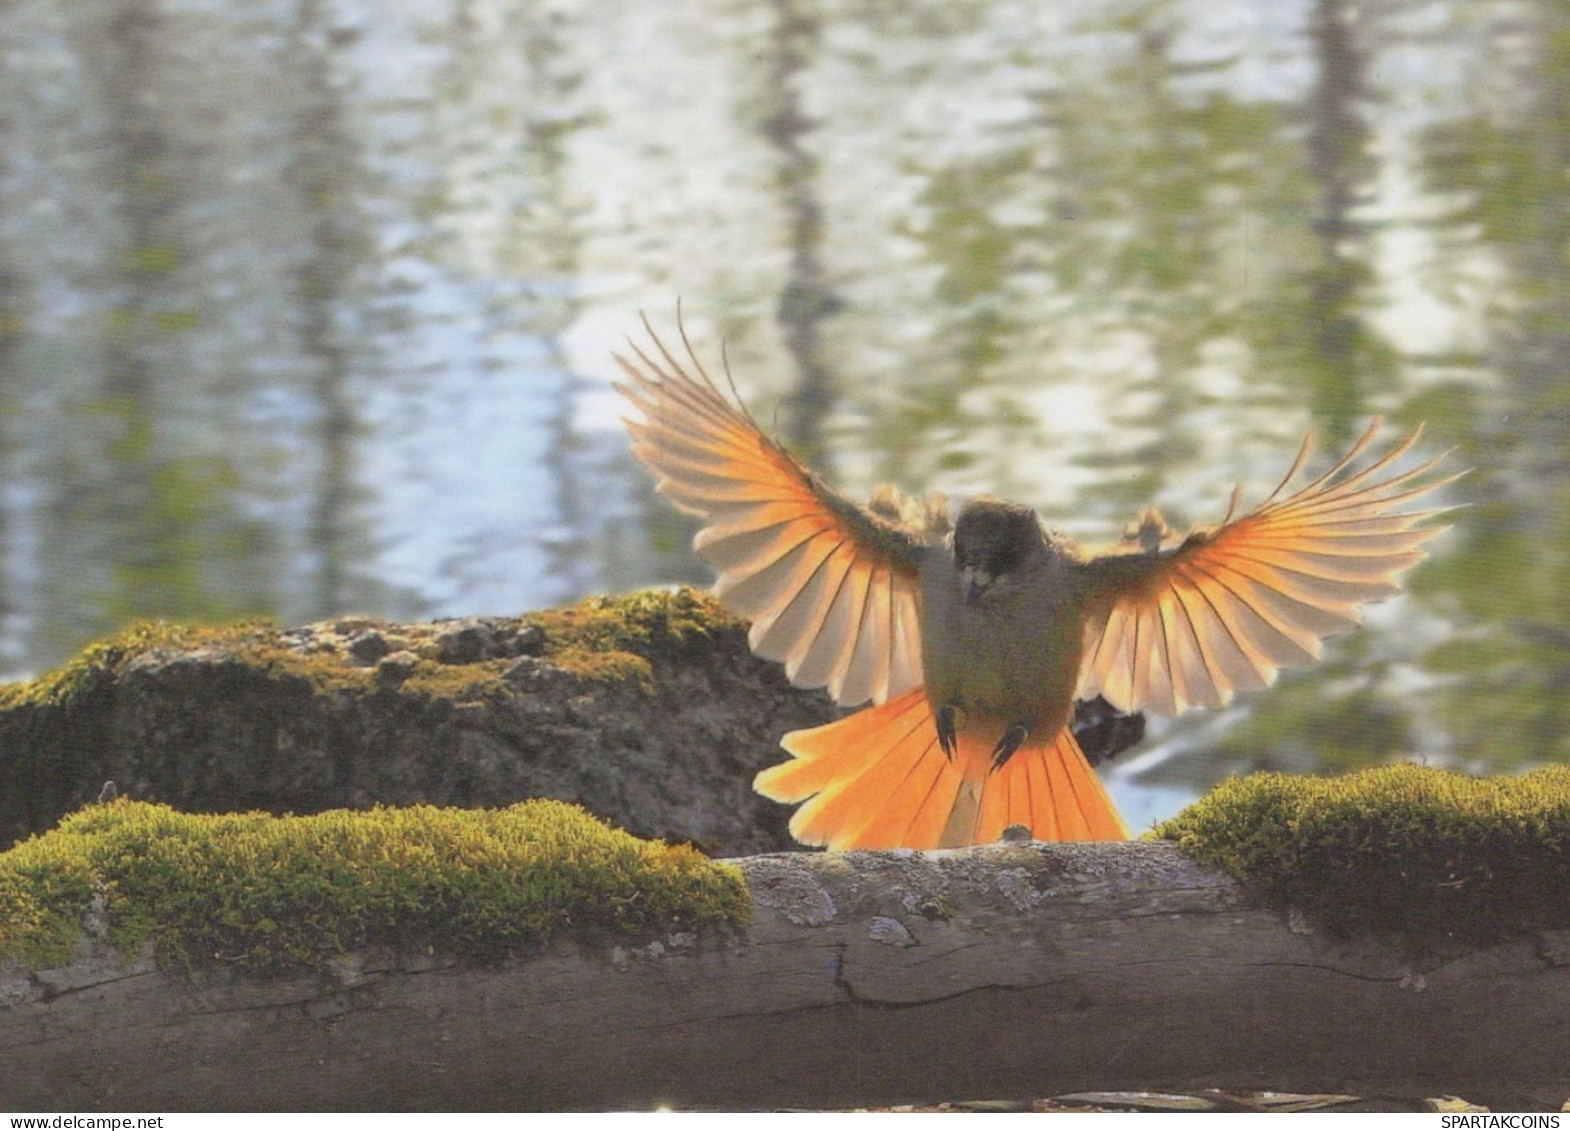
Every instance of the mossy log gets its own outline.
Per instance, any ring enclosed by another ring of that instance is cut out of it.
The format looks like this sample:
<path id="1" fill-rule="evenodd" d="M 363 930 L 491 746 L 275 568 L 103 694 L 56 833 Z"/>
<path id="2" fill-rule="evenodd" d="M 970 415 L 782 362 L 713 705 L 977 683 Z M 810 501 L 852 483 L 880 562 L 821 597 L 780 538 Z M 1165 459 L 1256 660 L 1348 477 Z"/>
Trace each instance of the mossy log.
<path id="1" fill-rule="evenodd" d="M 779 665 L 751 655 L 745 626 L 705 593 L 686 589 L 589 598 L 573 606 L 524 615 L 396 625 L 355 616 L 289 629 L 263 622 L 215 627 L 143 623 L 91 646 L 63 667 L 29 682 L 0 687 L 0 848 L 46 829 L 115 782 L 120 796 L 167 803 L 184 811 L 302 813 L 385 805 L 500 806 L 527 798 L 565 799 L 639 836 L 691 842 L 712 855 L 741 855 L 796 847 L 786 828 L 790 810 L 753 792 L 753 775 L 785 758 L 778 739 L 792 729 L 821 725 L 842 715 L 825 693 L 792 688 Z M 1094 760 L 1138 741 L 1143 721 L 1098 704 L 1080 704 L 1079 741 Z"/>
<path id="2" fill-rule="evenodd" d="M 1086 1090 L 1228 1088 L 1467 1096 L 1570 1092 L 1564 1053 L 1570 1022 L 1570 932 L 1541 933 L 1483 946 L 1427 937 L 1336 938 L 1295 915 L 1260 908 L 1233 882 L 1191 861 L 1170 844 L 1042 845 L 1025 843 L 938 853 L 777 854 L 740 860 L 756 906 L 747 928 L 560 944 L 492 965 L 427 956 L 345 960 L 324 971 L 263 977 L 236 967 L 181 975 L 97 954 L 63 970 L 0 974 L 0 1108 L 105 1109 L 551 1109 L 831 1107 L 976 1098 L 1040 1097 Z"/>
<path id="3" fill-rule="evenodd" d="M 792 688 L 778 666 L 750 655 L 744 626 L 705 594 L 684 590 L 585 600 L 574 607 L 526 615 L 402 625 L 351 617 L 292 629 L 266 624 L 223 626 L 139 625 L 90 647 L 64 667 L 29 683 L 0 688 L 0 848 L 44 829 L 96 797 L 108 779 L 123 797 L 169 803 L 184 811 L 302 813 L 386 805 L 501 806 L 529 797 L 572 801 L 640 836 L 692 842 L 711 854 L 734 855 L 789 849 L 788 810 L 752 792 L 752 775 L 783 757 L 776 742 L 787 730 L 829 722 L 839 713 L 826 695 Z"/>

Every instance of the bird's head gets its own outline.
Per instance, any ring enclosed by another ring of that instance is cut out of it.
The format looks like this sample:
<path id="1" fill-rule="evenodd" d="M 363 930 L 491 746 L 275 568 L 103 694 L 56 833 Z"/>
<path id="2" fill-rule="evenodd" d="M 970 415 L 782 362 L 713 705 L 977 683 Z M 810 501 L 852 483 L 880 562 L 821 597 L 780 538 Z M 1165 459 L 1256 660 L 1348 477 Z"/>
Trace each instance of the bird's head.
<path id="1" fill-rule="evenodd" d="M 965 604 L 973 604 L 1010 588 L 1015 573 L 1034 550 L 1043 544 L 1043 534 L 1036 513 L 1027 506 L 1011 504 L 989 496 L 981 496 L 968 503 L 961 511 L 956 521 L 952 538 L 954 560 Z"/>

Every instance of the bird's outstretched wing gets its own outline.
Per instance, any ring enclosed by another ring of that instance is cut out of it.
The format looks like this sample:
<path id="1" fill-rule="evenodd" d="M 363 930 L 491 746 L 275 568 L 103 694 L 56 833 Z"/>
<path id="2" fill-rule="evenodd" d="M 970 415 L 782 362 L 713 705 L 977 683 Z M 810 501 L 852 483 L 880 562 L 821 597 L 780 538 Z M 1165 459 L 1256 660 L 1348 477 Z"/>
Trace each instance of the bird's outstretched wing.
<path id="1" fill-rule="evenodd" d="M 1283 500 L 1276 499 L 1299 473 L 1312 447 L 1307 438 L 1290 472 L 1269 498 L 1245 516 L 1193 532 L 1176 547 L 1160 548 L 1160 517 L 1149 511 L 1134 541 L 1140 548 L 1093 557 L 1083 565 L 1089 608 L 1077 699 L 1088 699 L 1099 693 L 1122 711 L 1145 707 L 1170 716 L 1189 706 L 1221 706 L 1234 690 L 1266 687 L 1280 669 L 1318 660 L 1322 638 L 1349 630 L 1361 621 L 1361 604 L 1400 592 L 1396 577 L 1425 556 L 1417 547 L 1444 527 L 1415 527 L 1421 519 L 1449 508 L 1391 512 L 1394 507 L 1445 485 L 1459 476 L 1413 483 L 1444 456 L 1395 475 L 1387 470 L 1418 441 L 1421 428 L 1363 470 L 1346 475 L 1348 467 L 1370 444 L 1381 423 L 1377 419 L 1346 456 L 1322 476 Z"/>
<path id="2" fill-rule="evenodd" d="M 714 591 L 735 612 L 753 621 L 748 639 L 756 655 L 783 662 L 793 684 L 809 688 L 825 686 L 841 705 L 882 702 L 921 683 L 919 565 L 930 535 L 914 520 L 916 507 L 887 494 L 865 509 L 841 497 L 758 428 L 749 415 L 718 390 L 681 333 L 691 371 L 675 358 L 644 321 L 653 345 L 652 353 L 632 345 L 632 357 L 616 357 L 631 383 L 616 386 L 642 414 L 643 421 L 628 420 L 635 455 L 657 476 L 657 490 L 678 507 L 705 519 L 694 549 L 719 572 Z M 946 521 L 934 510 L 933 523 Z"/>

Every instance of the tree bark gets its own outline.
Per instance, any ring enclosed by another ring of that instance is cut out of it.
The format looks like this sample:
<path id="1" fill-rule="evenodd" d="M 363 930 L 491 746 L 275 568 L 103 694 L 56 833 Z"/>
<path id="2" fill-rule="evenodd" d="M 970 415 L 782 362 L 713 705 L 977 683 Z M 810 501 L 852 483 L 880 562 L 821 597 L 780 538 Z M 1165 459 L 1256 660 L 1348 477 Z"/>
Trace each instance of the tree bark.
<path id="1" fill-rule="evenodd" d="M 824 693 L 791 688 L 780 666 L 751 655 L 742 623 L 723 617 L 699 635 L 655 631 L 626 645 L 648 664 L 649 682 L 569 671 L 552 661 L 539 615 L 397 625 L 353 617 L 286 630 L 258 630 L 258 639 L 150 648 L 113 663 L 102 661 L 69 696 L 28 696 L 0 709 L 0 849 L 52 826 L 114 781 L 121 795 L 196 812 L 258 810 L 301 813 L 384 804 L 499 806 L 535 796 L 571 801 L 639 837 L 693 842 L 709 855 L 738 856 L 795 848 L 787 829 L 790 810 L 752 791 L 754 774 L 787 758 L 777 743 L 786 731 L 828 723 L 843 714 Z M 1076 736 L 1093 764 L 1128 748 L 1144 733 L 1142 717 L 1117 714 L 1100 698 L 1077 706 Z M 457 690 L 412 690 L 419 682 L 371 681 L 373 668 L 411 647 L 457 677 Z M 336 689 L 313 684 L 308 668 L 337 683 Z M 467 677 L 486 684 L 484 691 L 461 691 Z M 279 650 L 309 664 L 278 665 Z"/>
<path id="2" fill-rule="evenodd" d="M 67 970 L 0 974 L 0 1108 L 195 1110 L 460 1109 L 827 1108 L 941 1100 L 1042 1097 L 1083 1090 L 1232 1088 L 1414 1095 L 1570 1092 L 1563 1051 L 1570 1036 L 1570 931 L 1473 948 L 1442 940 L 1332 938 L 1292 915 L 1254 907 L 1240 888 L 1161 843 L 1107 845 L 1006 844 L 938 853 L 779 854 L 741 860 L 757 904 L 751 927 L 730 935 L 554 944 L 499 965 L 425 957 L 347 959 L 332 970 L 264 978 L 233 967 L 184 976 L 92 954 Z"/>
<path id="3" fill-rule="evenodd" d="M 637 836 L 692 841 L 710 855 L 742 855 L 791 848 L 787 809 L 752 792 L 755 772 L 786 757 L 776 743 L 787 730 L 826 723 L 840 714 L 826 695 L 791 688 L 779 666 L 750 655 L 743 626 L 730 622 L 687 640 L 660 635 L 638 647 L 650 666 L 652 689 L 632 679 L 595 679 L 564 670 L 541 654 L 545 641 L 531 619 L 488 617 L 432 624 L 391 625 L 355 617 L 272 633 L 273 642 L 339 667 L 369 671 L 387 649 L 439 645 L 442 668 L 487 674 L 468 661 L 514 665 L 488 694 L 467 699 L 408 693 L 404 684 L 323 690 L 298 673 L 278 670 L 242 644 L 152 649 L 93 679 L 65 703 L 28 701 L 0 713 L 0 848 L 50 826 L 94 797 L 110 778 L 124 795 L 194 812 L 258 810 L 301 813 L 384 804 L 499 806 L 535 796 L 572 801 Z M 379 645 L 357 661 L 351 651 L 370 642 Z"/>

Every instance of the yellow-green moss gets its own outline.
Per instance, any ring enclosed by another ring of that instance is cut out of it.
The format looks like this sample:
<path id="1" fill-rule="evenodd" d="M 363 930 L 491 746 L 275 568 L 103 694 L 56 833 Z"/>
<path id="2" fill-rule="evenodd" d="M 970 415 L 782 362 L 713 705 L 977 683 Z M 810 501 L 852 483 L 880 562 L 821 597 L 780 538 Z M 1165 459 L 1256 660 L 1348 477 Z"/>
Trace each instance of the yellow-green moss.
<path id="1" fill-rule="evenodd" d="M 255 620 L 229 625 L 187 625 L 152 622 L 138 623 L 87 647 L 61 667 L 29 682 L 0 686 L 0 710 L 26 705 L 64 706 L 100 680 L 116 677 L 134 658 L 152 651 L 187 652 L 213 649 L 275 677 L 305 679 L 316 692 L 388 692 L 456 702 L 480 701 L 505 689 L 503 676 L 514 660 L 508 656 L 455 665 L 435 660 L 441 624 L 390 626 L 366 619 L 333 622 L 340 627 L 392 631 L 420 656 L 401 682 L 379 680 L 374 666 L 354 660 L 344 649 L 345 633 L 326 628 L 316 651 L 305 651 L 275 623 Z M 646 652 L 663 640 L 683 640 L 722 628 L 744 627 L 706 593 L 685 588 L 678 591 L 647 591 L 621 597 L 592 597 L 568 607 L 524 616 L 519 623 L 537 625 L 545 631 L 544 654 L 549 662 L 582 678 L 604 682 L 632 682 L 652 691 L 652 667 Z"/>
<path id="2" fill-rule="evenodd" d="M 1197 859 L 1230 874 L 1274 904 L 1295 907 L 1339 932 L 1391 931 L 1436 932 L 1477 939 L 1523 930 L 1570 928 L 1570 767 L 1551 767 L 1513 778 L 1479 778 L 1411 765 L 1395 765 L 1329 779 L 1264 773 L 1230 781 L 1155 830 L 1158 836 L 1172 840 Z"/>
<path id="3" fill-rule="evenodd" d="M 90 644 L 60 667 L 32 680 L 0 686 L 0 710 L 28 704 L 65 705 L 100 679 L 117 675 L 126 662 L 137 656 L 156 649 L 188 650 L 221 637 L 239 636 L 264 627 L 258 622 L 200 629 L 184 625 L 153 621 L 134 624 L 108 637 Z"/>
<path id="4" fill-rule="evenodd" d="M 725 628 L 744 627 L 744 623 L 725 610 L 710 594 L 684 587 L 676 591 L 650 590 L 619 597 L 591 597 L 572 606 L 537 614 L 529 618 L 547 633 L 546 656 L 554 664 L 583 678 L 605 681 L 635 681 L 647 689 L 652 689 L 652 667 L 642 652 L 660 638 L 683 640 Z"/>
<path id="5" fill-rule="evenodd" d="M 88 646 L 60 667 L 32 680 L 0 686 L 0 710 L 26 705 L 65 706 L 100 680 L 117 677 L 134 658 L 159 650 L 173 653 L 216 650 L 272 674 L 302 677 L 320 691 L 344 689 L 368 690 L 374 682 L 372 669 L 351 665 L 341 654 L 330 650 L 306 654 L 283 646 L 280 627 L 272 621 L 251 620 L 233 624 L 191 625 L 154 621 L 136 623 Z"/>
<path id="6" fill-rule="evenodd" d="M 482 661 L 464 664 L 444 664 L 422 658 L 414 667 L 410 675 L 397 686 L 398 693 L 454 702 L 475 702 L 483 700 L 502 691 L 505 685 L 502 675 L 513 660 L 507 659 Z"/>
<path id="7" fill-rule="evenodd" d="M 122 800 L 81 810 L 56 828 L 0 854 L 0 956 L 40 967 L 68 961 L 81 942 L 84 917 L 101 919 L 108 939 L 126 953 L 151 942 L 162 965 L 179 967 L 238 963 L 263 968 L 328 962 L 347 951 L 365 948 L 426 949 L 466 956 L 497 956 L 562 934 L 629 933 L 745 922 L 751 904 L 739 870 L 710 861 L 692 848 L 644 841 L 603 824 L 575 806 L 540 799 L 497 810 L 462 810 L 420 806 L 286 818 L 262 814 L 190 815 L 159 805 Z"/>

